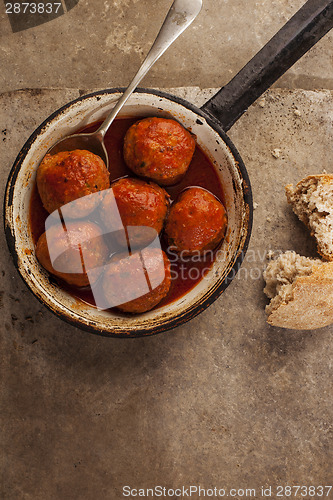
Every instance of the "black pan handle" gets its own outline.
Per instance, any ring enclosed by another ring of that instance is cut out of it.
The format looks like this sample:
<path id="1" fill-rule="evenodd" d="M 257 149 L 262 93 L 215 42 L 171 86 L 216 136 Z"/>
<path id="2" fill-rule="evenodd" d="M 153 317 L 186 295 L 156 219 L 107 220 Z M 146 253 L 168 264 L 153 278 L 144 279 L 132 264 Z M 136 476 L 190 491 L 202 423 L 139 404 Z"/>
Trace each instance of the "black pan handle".
<path id="1" fill-rule="evenodd" d="M 261 95 L 320 39 L 333 27 L 333 0 L 309 0 L 247 64 L 232 80 L 202 106 L 202 110 L 216 118 L 224 130 L 228 131 L 235 122 L 248 108 Z"/>

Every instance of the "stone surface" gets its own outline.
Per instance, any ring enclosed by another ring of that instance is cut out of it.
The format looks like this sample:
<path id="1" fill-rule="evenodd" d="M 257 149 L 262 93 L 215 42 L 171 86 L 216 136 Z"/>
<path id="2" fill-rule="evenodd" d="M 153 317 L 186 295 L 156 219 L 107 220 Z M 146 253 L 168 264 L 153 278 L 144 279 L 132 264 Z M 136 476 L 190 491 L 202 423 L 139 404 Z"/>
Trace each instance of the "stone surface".
<path id="1" fill-rule="evenodd" d="M 229 132 L 244 160 L 251 178 L 255 204 L 253 236 L 244 264 L 233 282 L 219 299 L 197 318 L 177 329 L 154 337 L 130 340 L 107 339 L 86 333 L 65 324 L 42 306 L 25 287 L 12 264 L 2 231 L 0 235 L 1 381 L 1 500 L 117 500 L 123 498 L 122 487 L 145 488 L 161 485 L 170 488 L 194 485 L 223 488 L 255 488 L 259 500 L 261 486 L 294 485 L 328 485 L 332 478 L 332 326 L 315 331 L 291 331 L 270 327 L 265 321 L 262 272 L 268 251 L 293 249 L 307 256 L 315 255 L 315 244 L 286 204 L 284 185 L 310 174 L 332 170 L 332 152 L 331 148 L 333 97 L 331 92 L 271 90 L 243 116 Z M 78 90 L 44 90 L 5 93 L 0 96 L 0 195 L 2 199 L 11 165 L 24 142 L 37 125 L 59 106 L 79 95 Z M 213 93 L 212 89 L 183 88 L 171 90 L 200 105 Z M 204 498 L 195 493 L 192 498 Z"/>
<path id="2" fill-rule="evenodd" d="M 113 0 L 107 1 L 81 0 L 74 8 L 64 15 L 47 23 L 12 34 L 10 23 L 2 3 L 0 13 L 0 85 L 1 91 L 32 87 L 92 87 L 105 88 L 127 85 L 147 53 L 171 4 L 171 0 Z M 305 2 L 305 0 L 204 0 L 202 11 L 189 29 L 183 34 L 157 63 L 144 80 L 143 87 L 178 86 L 219 87 L 226 84 Z M 315 47 L 290 69 L 278 83 L 279 87 L 312 89 L 317 88 L 333 88 L 332 34 L 327 34 Z"/>

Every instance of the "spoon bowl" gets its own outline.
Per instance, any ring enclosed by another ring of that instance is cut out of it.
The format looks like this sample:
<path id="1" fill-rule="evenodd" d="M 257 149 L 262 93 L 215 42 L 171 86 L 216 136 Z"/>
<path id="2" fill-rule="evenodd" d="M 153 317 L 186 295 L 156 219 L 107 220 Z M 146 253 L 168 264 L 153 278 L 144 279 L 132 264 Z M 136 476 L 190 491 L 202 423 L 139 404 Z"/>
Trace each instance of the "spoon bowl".
<path id="1" fill-rule="evenodd" d="M 47 154 L 53 155 L 63 151 L 83 150 L 87 150 L 99 156 L 104 162 L 107 168 L 109 167 L 109 163 L 108 156 L 104 143 L 102 134 L 94 133 L 80 133 L 72 135 L 58 141 L 48 150 Z"/>

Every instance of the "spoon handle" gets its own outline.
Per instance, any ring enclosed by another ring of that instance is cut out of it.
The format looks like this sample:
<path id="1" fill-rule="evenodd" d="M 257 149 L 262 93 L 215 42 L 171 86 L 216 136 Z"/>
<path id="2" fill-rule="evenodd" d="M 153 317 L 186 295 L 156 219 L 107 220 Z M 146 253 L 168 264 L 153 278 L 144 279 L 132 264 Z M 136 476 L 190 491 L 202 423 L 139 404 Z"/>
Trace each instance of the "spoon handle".
<path id="1" fill-rule="evenodd" d="M 202 0 L 174 0 L 172 5 L 156 38 L 150 50 L 140 68 L 127 88 L 110 113 L 95 133 L 103 138 L 114 119 L 142 79 L 157 60 L 178 37 L 192 22 L 200 12 L 202 4 Z"/>

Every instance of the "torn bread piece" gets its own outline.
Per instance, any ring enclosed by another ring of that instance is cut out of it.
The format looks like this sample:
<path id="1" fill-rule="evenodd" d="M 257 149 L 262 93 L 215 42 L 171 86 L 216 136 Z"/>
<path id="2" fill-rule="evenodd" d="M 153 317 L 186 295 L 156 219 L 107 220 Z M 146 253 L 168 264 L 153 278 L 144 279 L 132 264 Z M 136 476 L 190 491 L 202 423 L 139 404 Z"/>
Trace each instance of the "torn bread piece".
<path id="1" fill-rule="evenodd" d="M 324 327 L 333 323 L 333 262 L 324 262 L 318 259 L 313 259 L 301 256 L 292 251 L 287 251 L 269 263 L 263 275 L 266 282 L 265 293 L 271 300 L 266 309 L 268 323 L 274 326 L 291 329 L 307 330 Z"/>
<path id="2" fill-rule="evenodd" d="M 291 185 L 287 185 L 285 189 L 288 202 L 292 205 L 292 209 L 299 218 L 311 230 L 311 235 L 315 237 L 319 254 L 326 260 L 333 261 L 333 174 L 320 174 L 318 175 L 311 175 L 303 179 L 297 184 L 295 188 Z"/>

